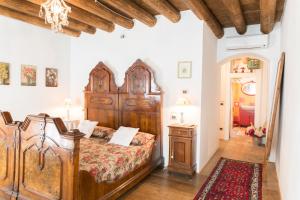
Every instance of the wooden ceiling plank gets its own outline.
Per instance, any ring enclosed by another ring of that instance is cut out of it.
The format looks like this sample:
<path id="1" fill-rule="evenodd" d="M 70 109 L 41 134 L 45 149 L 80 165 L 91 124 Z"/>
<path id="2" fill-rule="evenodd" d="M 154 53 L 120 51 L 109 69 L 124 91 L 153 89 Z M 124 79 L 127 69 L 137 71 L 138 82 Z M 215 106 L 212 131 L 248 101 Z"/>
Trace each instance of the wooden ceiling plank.
<path id="1" fill-rule="evenodd" d="M 237 31 L 239 34 L 243 34 L 246 32 L 247 28 L 245 20 L 241 7 L 240 0 L 222 0 L 222 1 L 224 5 L 227 10 L 228 15 L 231 21 L 235 27 Z"/>
<path id="2" fill-rule="evenodd" d="M 44 20 L 40 18 L 25 14 L 8 8 L 1 6 L 0 7 L 0 15 L 15 19 L 21 21 L 37 26 L 51 30 L 51 26 L 49 24 L 45 24 Z M 65 28 L 62 33 L 73 37 L 79 37 L 81 33 L 80 31 L 73 30 L 69 28 Z"/>
<path id="3" fill-rule="evenodd" d="M 277 6 L 276 2 L 278 1 L 274 0 L 260 0 L 260 16 L 261 32 L 265 34 L 267 34 L 271 32 L 272 31 L 275 24 L 276 10 L 276 6 Z"/>
<path id="4" fill-rule="evenodd" d="M 2 0 L 4 1 L 0 1 L 0 5 L 4 7 L 10 8 L 10 9 L 36 17 L 39 17 L 39 13 L 40 7 L 30 2 L 22 0 Z M 78 21 L 70 19 L 68 27 L 74 30 L 83 31 L 88 33 L 93 34 L 96 32 L 96 29 L 88 25 Z"/>
<path id="5" fill-rule="evenodd" d="M 171 21 L 175 23 L 179 21 L 181 18 L 180 12 L 171 4 L 168 1 L 164 0 L 142 0 L 142 2 L 150 7 L 167 18 Z"/>
<path id="6" fill-rule="evenodd" d="M 89 25 L 98 29 L 100 29 L 107 32 L 111 32 L 113 31 L 115 26 L 114 25 L 113 23 L 98 16 L 92 14 L 87 11 L 68 4 L 71 8 L 71 12 L 69 15 L 69 17 L 76 20 Z M 28 1 L 35 4 L 40 5 L 46 1 L 44 0 L 26 0 Z"/>
<path id="7" fill-rule="evenodd" d="M 67 2 L 72 5 L 87 11 L 93 14 L 112 22 L 129 29 L 133 28 L 134 24 L 132 20 L 125 17 L 119 14 L 114 12 L 103 5 L 99 2 L 96 2 L 92 0 L 64 0 Z"/>
<path id="8" fill-rule="evenodd" d="M 186 0 L 185 2 L 188 7 L 192 10 L 197 17 L 201 20 L 203 19 L 208 25 L 211 29 L 217 38 L 222 38 L 224 34 L 224 31 L 222 26 L 215 16 L 209 9 L 203 0 Z"/>
<path id="9" fill-rule="evenodd" d="M 115 8 L 116 8 L 133 18 L 135 18 L 145 24 L 151 27 L 153 27 L 156 23 L 156 17 L 151 14 L 142 8 L 137 5 L 137 4 L 130 0 L 113 0 L 115 1 L 107 0 L 102 0 L 103 2 L 108 4 Z"/>

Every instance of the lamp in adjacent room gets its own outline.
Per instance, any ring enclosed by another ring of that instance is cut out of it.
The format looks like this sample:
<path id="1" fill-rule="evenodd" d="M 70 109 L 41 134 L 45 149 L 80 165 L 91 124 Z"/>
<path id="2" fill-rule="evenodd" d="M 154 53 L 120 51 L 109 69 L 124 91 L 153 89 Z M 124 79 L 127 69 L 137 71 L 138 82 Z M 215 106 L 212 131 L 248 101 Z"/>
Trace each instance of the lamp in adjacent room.
<path id="1" fill-rule="evenodd" d="M 72 102 L 70 98 L 66 98 L 64 103 L 66 111 L 66 116 L 67 120 L 70 120 L 70 111 L 72 103 Z"/>
<path id="2" fill-rule="evenodd" d="M 190 100 L 184 97 L 180 97 L 176 102 L 176 105 L 180 107 L 180 109 L 182 109 L 183 111 L 184 107 L 185 107 L 191 104 Z M 184 113 L 182 110 L 180 113 L 180 123 L 183 124 L 184 124 Z"/>

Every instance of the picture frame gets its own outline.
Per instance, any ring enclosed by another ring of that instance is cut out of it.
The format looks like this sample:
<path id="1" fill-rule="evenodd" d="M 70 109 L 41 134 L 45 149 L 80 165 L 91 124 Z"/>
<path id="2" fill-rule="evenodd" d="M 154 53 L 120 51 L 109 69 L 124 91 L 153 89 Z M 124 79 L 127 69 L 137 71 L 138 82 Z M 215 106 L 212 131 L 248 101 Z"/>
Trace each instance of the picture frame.
<path id="1" fill-rule="evenodd" d="M 37 67 L 33 65 L 21 65 L 21 85 L 24 86 L 36 86 L 37 82 Z"/>
<path id="2" fill-rule="evenodd" d="M 183 79 L 188 79 L 192 78 L 192 62 L 190 61 L 182 61 L 178 62 L 178 78 Z"/>
<path id="3" fill-rule="evenodd" d="M 10 67 L 9 63 L 0 62 L 0 85 L 10 85 Z"/>
<path id="4" fill-rule="evenodd" d="M 261 67 L 261 61 L 259 59 L 249 58 L 247 60 L 247 68 L 251 70 L 258 69 L 262 68 Z"/>
<path id="5" fill-rule="evenodd" d="M 45 86 L 48 87 L 58 87 L 58 69 L 54 68 L 46 68 L 45 73 Z"/>

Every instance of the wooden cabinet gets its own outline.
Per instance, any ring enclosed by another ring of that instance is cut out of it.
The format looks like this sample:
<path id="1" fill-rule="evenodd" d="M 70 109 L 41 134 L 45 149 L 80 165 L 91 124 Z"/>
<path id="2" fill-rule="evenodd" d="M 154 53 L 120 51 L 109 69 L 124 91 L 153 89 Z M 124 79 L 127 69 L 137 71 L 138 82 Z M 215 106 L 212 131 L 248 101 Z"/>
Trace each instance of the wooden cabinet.
<path id="1" fill-rule="evenodd" d="M 185 174 L 189 175 L 193 175 L 195 171 L 196 164 L 195 160 L 196 142 L 196 129 L 195 131 L 196 126 L 194 125 L 181 125 L 175 124 L 169 126 L 169 161 L 168 170 L 172 172 L 176 172 Z"/>

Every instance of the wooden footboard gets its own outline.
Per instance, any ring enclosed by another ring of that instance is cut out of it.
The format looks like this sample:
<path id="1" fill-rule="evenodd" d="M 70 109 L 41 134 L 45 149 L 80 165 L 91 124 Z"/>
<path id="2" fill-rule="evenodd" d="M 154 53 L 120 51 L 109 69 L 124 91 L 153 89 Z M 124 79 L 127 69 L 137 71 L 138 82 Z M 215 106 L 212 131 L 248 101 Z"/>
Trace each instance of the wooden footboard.
<path id="1" fill-rule="evenodd" d="M 20 173 L 19 178 L 19 199 L 32 199 L 36 200 L 53 199 L 57 200 L 61 199 L 66 200 L 76 200 L 78 197 L 78 183 L 79 175 L 78 171 L 79 161 L 79 145 L 80 140 L 83 136 L 83 134 L 77 131 L 69 133 L 60 118 L 51 118 L 46 115 L 39 115 L 37 116 L 28 116 L 21 127 L 20 161 L 19 169 Z"/>
<path id="2" fill-rule="evenodd" d="M 18 155 L 15 148 L 18 140 L 19 133 L 18 128 L 21 123 L 13 122 L 11 115 L 7 112 L 1 112 L 0 119 L 0 199 L 16 199 L 17 186 L 15 184 L 15 173 L 16 161 L 15 157 Z"/>
<path id="3" fill-rule="evenodd" d="M 156 167 L 163 165 L 163 160 L 160 155 L 159 150 L 160 149 L 159 140 L 156 140 L 151 158 L 149 161 L 133 171 L 124 177 L 116 181 L 110 182 L 106 182 L 96 183 L 95 179 L 86 171 L 80 171 L 79 196 L 80 194 L 79 200 L 115 200 L 127 191 L 131 189 L 152 172 Z"/>

